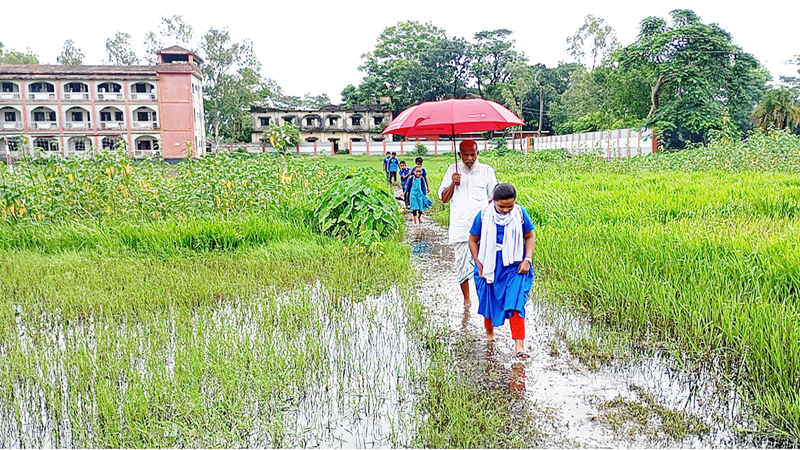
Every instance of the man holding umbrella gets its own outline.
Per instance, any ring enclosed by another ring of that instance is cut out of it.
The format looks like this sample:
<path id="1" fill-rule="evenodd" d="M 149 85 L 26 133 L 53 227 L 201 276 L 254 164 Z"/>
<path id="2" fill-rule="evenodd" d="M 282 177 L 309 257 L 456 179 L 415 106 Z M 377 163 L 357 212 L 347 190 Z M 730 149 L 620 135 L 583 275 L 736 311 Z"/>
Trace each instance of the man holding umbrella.
<path id="1" fill-rule="evenodd" d="M 477 162 L 477 142 L 469 140 L 461 143 L 458 154 L 461 158 L 461 163 L 457 162 L 448 168 L 438 193 L 443 202 L 451 202 L 449 238 L 455 249 L 457 270 L 465 306 L 471 306 L 468 281 L 473 273 L 473 260 L 468 247 L 469 233 L 474 217 L 488 204 L 497 181 L 492 167 Z M 408 137 L 419 136 L 444 135 L 455 136 L 462 133 L 493 130 L 502 130 L 512 126 L 524 125 L 523 121 L 505 107 L 493 101 L 476 98 L 469 99 L 452 99 L 418 104 L 404 110 L 383 130 L 382 134 L 396 134 Z"/>
<path id="2" fill-rule="evenodd" d="M 459 155 L 461 162 L 450 165 L 445 174 L 438 192 L 443 203 L 450 203 L 449 240 L 454 247 L 456 271 L 466 307 L 471 306 L 469 287 L 469 280 L 473 275 L 474 265 L 468 245 L 471 226 L 478 212 L 484 209 L 492 197 L 493 188 L 498 184 L 494 170 L 491 166 L 477 162 L 478 153 L 477 144 L 474 140 L 465 140 L 459 146 Z"/>

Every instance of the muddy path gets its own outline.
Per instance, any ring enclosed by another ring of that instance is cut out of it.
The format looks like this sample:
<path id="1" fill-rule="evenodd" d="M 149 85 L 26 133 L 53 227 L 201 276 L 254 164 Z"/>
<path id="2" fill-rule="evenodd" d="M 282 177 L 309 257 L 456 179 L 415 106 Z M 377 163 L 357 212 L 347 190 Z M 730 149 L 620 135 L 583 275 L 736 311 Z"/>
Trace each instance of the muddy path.
<path id="1" fill-rule="evenodd" d="M 745 427 L 736 393 L 720 386 L 706 371 L 687 371 L 676 369 L 677 363 L 659 355 L 643 354 L 620 361 L 606 362 L 592 369 L 570 353 L 564 338 L 580 336 L 589 331 L 585 320 L 547 306 L 540 282 L 536 282 L 526 308 L 526 347 L 531 357 L 526 363 L 516 359 L 508 325 L 496 330 L 497 342 L 489 345 L 485 339 L 482 316 L 478 315 L 474 284 L 469 282 L 473 299 L 471 308 L 465 308 L 453 268 L 453 250 L 447 243 L 447 229 L 433 221 L 429 214 L 423 224 L 413 224 L 410 213 L 406 213 L 407 239 L 412 251 L 411 263 L 422 274 L 418 295 L 435 310 L 442 312 L 434 317 L 469 342 L 468 350 L 460 356 L 459 365 L 481 364 L 486 366 L 482 370 L 495 371 L 503 375 L 510 388 L 522 391 L 539 413 L 540 427 L 545 431 L 545 447 L 763 447 L 769 444 L 741 437 L 735 430 Z"/>

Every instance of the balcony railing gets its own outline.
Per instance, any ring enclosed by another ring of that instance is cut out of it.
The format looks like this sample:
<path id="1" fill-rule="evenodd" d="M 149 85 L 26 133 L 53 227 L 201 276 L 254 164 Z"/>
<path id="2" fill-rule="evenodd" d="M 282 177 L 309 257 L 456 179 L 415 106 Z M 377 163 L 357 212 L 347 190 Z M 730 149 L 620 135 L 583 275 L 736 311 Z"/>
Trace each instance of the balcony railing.
<path id="1" fill-rule="evenodd" d="M 67 122 L 66 124 L 66 128 L 71 130 L 82 129 L 80 130 L 90 129 L 92 128 L 91 123 L 92 122 Z"/>
<path id="2" fill-rule="evenodd" d="M 100 100 L 124 100 L 124 95 L 120 92 L 113 93 L 105 92 L 99 92 L 101 93 L 97 93 L 97 99 Z"/>
<path id="3" fill-rule="evenodd" d="M 18 92 L 0 92 L 0 100 L 20 100 L 22 95 Z"/>
<path id="4" fill-rule="evenodd" d="M 157 98 L 156 94 L 157 93 L 154 92 L 150 93 L 131 93 L 130 96 L 131 100 L 156 100 Z"/>
<path id="5" fill-rule="evenodd" d="M 79 100 L 89 100 L 89 93 L 87 92 L 66 92 L 64 93 L 63 94 L 63 99 L 66 100 L 74 101 Z"/>
<path id="6" fill-rule="evenodd" d="M 2 126 L 3 131 L 4 130 L 21 130 L 23 127 L 21 122 L 4 122 Z"/>
<path id="7" fill-rule="evenodd" d="M 156 122 L 133 122 L 133 128 L 136 129 L 144 129 L 151 130 L 158 129 L 158 123 Z"/>
<path id="8" fill-rule="evenodd" d="M 58 126 L 57 122 L 33 122 L 32 124 L 32 128 L 38 130 L 53 130 L 58 128 Z"/>
<path id="9" fill-rule="evenodd" d="M 125 124 L 124 122 L 112 121 L 107 121 L 103 122 L 100 122 L 100 129 L 109 129 L 114 130 L 121 129 L 125 128 Z"/>
<path id="10" fill-rule="evenodd" d="M 48 100 L 55 100 L 56 98 L 56 94 L 52 92 L 37 92 L 35 93 L 30 93 L 28 94 L 29 98 L 29 100 L 37 101 Z"/>

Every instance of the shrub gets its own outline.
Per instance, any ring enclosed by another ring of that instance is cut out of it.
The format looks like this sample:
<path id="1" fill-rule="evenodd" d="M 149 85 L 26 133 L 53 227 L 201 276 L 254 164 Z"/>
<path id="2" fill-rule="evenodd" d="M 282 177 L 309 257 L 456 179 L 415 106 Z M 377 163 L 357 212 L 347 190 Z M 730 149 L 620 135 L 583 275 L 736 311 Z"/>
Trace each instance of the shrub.
<path id="1" fill-rule="evenodd" d="M 378 240 L 402 230 L 403 221 L 399 213 L 397 204 L 391 193 L 386 189 L 376 171 L 359 169 L 334 184 L 322 196 L 319 204 L 314 213 L 319 231 L 329 235 L 356 239 L 361 245 L 369 245 Z"/>

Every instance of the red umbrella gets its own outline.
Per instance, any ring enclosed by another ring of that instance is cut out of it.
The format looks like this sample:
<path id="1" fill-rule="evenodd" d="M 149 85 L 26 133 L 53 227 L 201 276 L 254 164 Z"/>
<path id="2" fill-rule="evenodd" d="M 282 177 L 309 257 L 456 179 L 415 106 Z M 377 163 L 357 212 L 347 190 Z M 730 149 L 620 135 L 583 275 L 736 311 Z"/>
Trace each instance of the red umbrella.
<path id="1" fill-rule="evenodd" d="M 405 136 L 446 135 L 454 135 L 467 132 L 501 130 L 511 126 L 525 124 L 520 118 L 503 106 L 490 100 L 476 98 L 474 99 L 453 99 L 431 102 L 427 102 L 410 107 L 395 117 L 382 133 L 387 134 L 397 134 Z"/>

